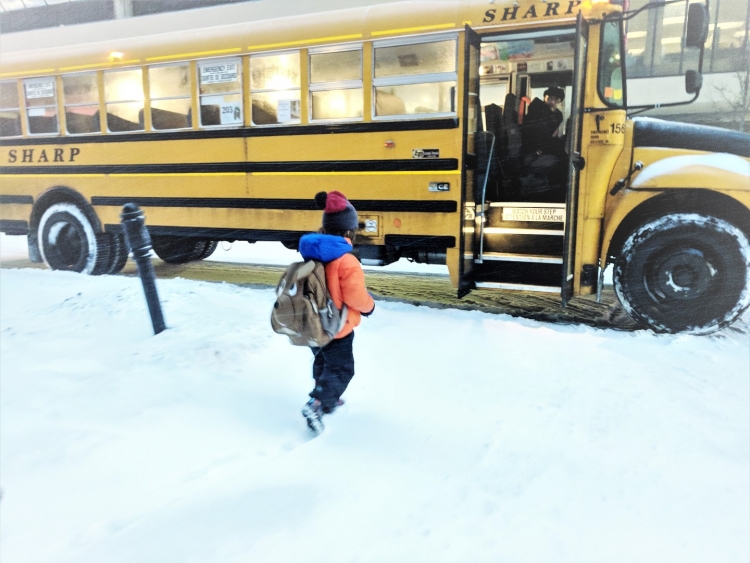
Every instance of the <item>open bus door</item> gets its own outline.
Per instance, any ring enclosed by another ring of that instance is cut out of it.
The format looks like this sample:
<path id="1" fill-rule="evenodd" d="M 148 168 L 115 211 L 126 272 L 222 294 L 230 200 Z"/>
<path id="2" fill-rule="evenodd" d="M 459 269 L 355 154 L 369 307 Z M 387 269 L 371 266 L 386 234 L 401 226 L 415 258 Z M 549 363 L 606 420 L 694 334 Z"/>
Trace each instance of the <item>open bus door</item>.
<path id="1" fill-rule="evenodd" d="M 575 38 L 574 67 L 571 103 L 570 126 L 567 135 L 567 151 L 569 156 L 568 169 L 568 182 L 566 200 L 566 212 L 565 229 L 563 243 L 563 258 L 561 288 L 562 305 L 565 306 L 573 296 L 574 292 L 576 229 L 576 222 L 578 211 L 579 183 L 580 171 L 585 164 L 581 156 L 581 141 L 585 74 L 588 39 L 588 25 L 580 13 L 577 17 Z"/>
<path id="2" fill-rule="evenodd" d="M 463 139 L 461 201 L 461 210 L 462 214 L 459 241 L 459 278 L 458 297 L 468 294 L 474 286 L 471 275 L 474 266 L 475 254 L 476 222 L 482 218 L 475 213 L 481 209 L 481 202 L 476 201 L 474 185 L 475 181 L 476 156 L 474 146 L 479 116 L 479 86 L 480 82 L 479 69 L 481 42 L 480 36 L 467 25 L 465 29 L 464 69 L 462 121 L 463 125 Z"/>

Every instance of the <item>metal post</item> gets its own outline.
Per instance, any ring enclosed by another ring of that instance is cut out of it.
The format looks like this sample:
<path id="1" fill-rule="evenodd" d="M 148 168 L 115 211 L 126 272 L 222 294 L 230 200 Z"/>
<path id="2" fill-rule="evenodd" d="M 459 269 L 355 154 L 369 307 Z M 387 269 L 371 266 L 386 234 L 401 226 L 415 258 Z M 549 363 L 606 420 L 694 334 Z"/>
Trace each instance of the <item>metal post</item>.
<path id="1" fill-rule="evenodd" d="M 126 243 L 134 258 L 143 287 L 155 335 L 166 329 L 155 283 L 155 275 L 150 258 L 151 244 L 150 236 L 145 226 L 145 215 L 135 203 L 129 203 L 123 206 L 121 217 Z"/>

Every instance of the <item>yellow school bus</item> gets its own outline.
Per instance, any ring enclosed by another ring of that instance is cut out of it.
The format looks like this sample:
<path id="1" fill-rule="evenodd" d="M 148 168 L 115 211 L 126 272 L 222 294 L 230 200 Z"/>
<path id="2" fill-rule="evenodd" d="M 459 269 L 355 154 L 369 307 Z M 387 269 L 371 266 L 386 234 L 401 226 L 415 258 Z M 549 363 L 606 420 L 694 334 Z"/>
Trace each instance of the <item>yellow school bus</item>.
<path id="1" fill-rule="evenodd" d="M 28 236 L 30 257 L 55 269 L 101 274 L 119 272 L 127 257 L 119 217 L 122 206 L 133 201 L 145 210 L 155 253 L 169 263 L 205 259 L 220 241 L 279 241 L 294 249 L 300 236 L 320 227 L 314 194 L 339 189 L 358 209 L 361 224 L 355 251 L 364 264 L 387 264 L 403 257 L 421 262 L 446 264 L 459 296 L 477 287 L 558 293 L 562 302 L 601 290 L 604 269 L 611 263 L 616 294 L 629 314 L 656 331 L 707 333 L 731 323 L 750 305 L 750 136 L 728 131 L 627 115 L 646 109 L 628 106 L 623 25 L 637 15 L 607 2 L 436 0 L 398 2 L 371 7 L 205 28 L 192 32 L 126 37 L 88 44 L 72 42 L 67 48 L 9 51 L 0 60 L 0 231 Z M 688 99 L 698 97 L 708 23 L 704 4 L 685 5 L 685 44 L 696 52 L 695 67 L 686 72 Z M 532 143 L 532 114 L 539 108 L 554 116 L 554 128 L 542 146 Z"/>

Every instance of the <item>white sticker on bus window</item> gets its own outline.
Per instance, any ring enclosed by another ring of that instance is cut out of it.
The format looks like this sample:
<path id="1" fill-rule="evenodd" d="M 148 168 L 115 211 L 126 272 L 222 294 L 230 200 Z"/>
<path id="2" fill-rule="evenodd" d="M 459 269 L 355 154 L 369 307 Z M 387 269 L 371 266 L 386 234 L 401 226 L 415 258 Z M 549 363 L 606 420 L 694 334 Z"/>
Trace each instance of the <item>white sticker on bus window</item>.
<path id="1" fill-rule="evenodd" d="M 45 108 L 28 108 L 27 112 L 30 117 L 45 116 L 46 110 L 45 112 Z"/>
<path id="2" fill-rule="evenodd" d="M 27 99 L 49 98 L 54 96 L 54 80 L 52 77 L 47 79 L 41 79 L 25 82 L 25 90 Z"/>
<path id="3" fill-rule="evenodd" d="M 238 82 L 238 63 L 233 62 L 229 63 L 199 63 L 200 75 L 200 83 L 204 85 L 221 83 Z"/>
<path id="4" fill-rule="evenodd" d="M 242 110 L 240 101 L 236 101 L 234 102 L 223 102 L 220 107 L 220 121 L 222 125 L 238 124 L 242 123 Z"/>
<path id="5" fill-rule="evenodd" d="M 277 103 L 277 121 L 281 123 L 300 119 L 300 100 L 279 100 Z"/>

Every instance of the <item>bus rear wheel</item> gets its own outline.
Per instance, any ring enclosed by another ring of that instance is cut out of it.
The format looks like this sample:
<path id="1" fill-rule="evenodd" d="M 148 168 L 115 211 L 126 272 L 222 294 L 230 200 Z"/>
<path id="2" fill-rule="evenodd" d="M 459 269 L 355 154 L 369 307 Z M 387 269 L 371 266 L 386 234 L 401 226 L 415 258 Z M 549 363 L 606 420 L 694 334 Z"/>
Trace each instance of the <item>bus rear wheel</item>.
<path id="1" fill-rule="evenodd" d="M 110 263 L 110 247 L 108 234 L 96 233 L 90 221 L 80 207 L 72 203 L 61 202 L 52 205 L 46 209 L 40 220 L 37 233 L 41 255 L 44 262 L 51 270 L 64 270 L 97 275 L 103 274 Z"/>
<path id="2" fill-rule="evenodd" d="M 156 236 L 152 238 L 152 246 L 154 251 L 160 259 L 168 263 L 175 264 L 184 264 L 195 260 L 202 259 L 205 252 L 208 241 L 198 239 L 169 236 Z"/>
<path id="3" fill-rule="evenodd" d="M 615 291 L 625 310 L 636 320 L 647 325 L 656 332 L 706 334 L 719 330 L 734 321 L 750 304 L 750 243 L 744 233 L 732 224 L 715 217 L 689 213 L 668 214 L 646 223 L 634 231 L 627 239 L 614 265 L 613 278 Z"/>

